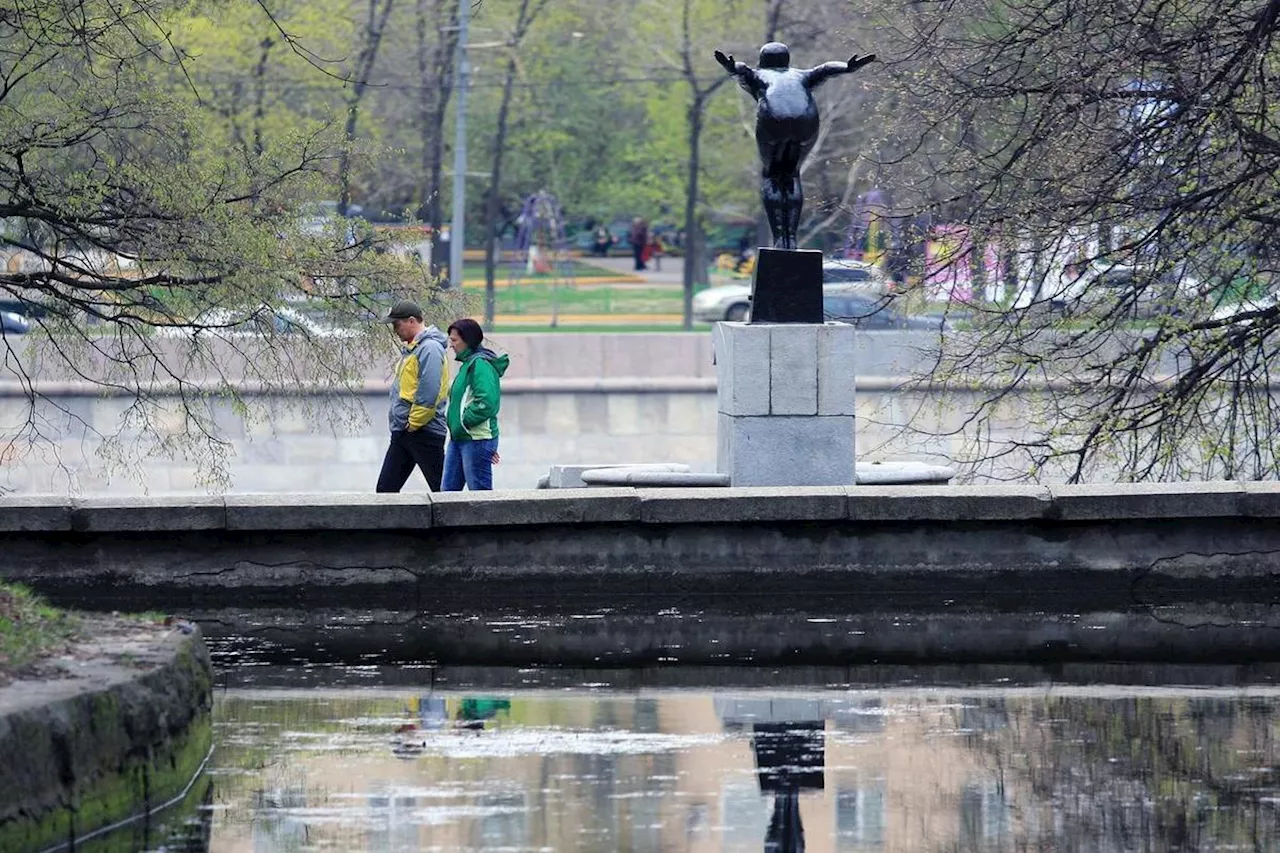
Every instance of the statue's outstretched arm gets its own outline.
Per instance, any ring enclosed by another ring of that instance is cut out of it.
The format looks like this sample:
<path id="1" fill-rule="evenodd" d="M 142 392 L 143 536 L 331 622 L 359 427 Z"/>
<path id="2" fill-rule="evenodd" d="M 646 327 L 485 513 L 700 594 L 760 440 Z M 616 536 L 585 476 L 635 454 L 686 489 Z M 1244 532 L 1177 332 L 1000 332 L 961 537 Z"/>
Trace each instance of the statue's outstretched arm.
<path id="1" fill-rule="evenodd" d="M 732 55 L 727 56 L 717 49 L 714 54 L 717 61 L 729 74 L 735 77 L 740 86 L 758 100 L 764 89 L 764 85 L 754 69 L 744 63 L 735 61 Z"/>
<path id="2" fill-rule="evenodd" d="M 856 54 L 847 62 L 831 61 L 803 72 L 806 86 L 811 90 L 822 84 L 826 80 L 831 77 L 851 73 L 876 59 L 875 53 L 860 57 Z"/>

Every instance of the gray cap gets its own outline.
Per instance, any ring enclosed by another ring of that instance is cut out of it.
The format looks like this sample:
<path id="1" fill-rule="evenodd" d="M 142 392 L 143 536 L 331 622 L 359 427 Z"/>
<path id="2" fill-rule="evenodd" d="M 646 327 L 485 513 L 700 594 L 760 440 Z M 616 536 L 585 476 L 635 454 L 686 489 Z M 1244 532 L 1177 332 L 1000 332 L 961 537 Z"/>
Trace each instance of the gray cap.
<path id="1" fill-rule="evenodd" d="M 424 316 L 423 312 L 419 305 L 409 300 L 401 300 L 394 305 L 386 317 L 383 318 L 382 322 L 389 323 L 395 320 L 402 320 L 412 318 L 416 318 L 422 320 Z"/>

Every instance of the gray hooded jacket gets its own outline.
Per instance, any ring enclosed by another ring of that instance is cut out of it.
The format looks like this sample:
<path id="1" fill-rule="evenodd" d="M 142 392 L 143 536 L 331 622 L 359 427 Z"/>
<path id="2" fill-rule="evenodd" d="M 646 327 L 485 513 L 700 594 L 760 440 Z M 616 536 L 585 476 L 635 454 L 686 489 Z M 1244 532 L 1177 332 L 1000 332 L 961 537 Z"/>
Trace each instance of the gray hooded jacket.
<path id="1" fill-rule="evenodd" d="M 443 437 L 447 432 L 446 410 L 449 386 L 444 354 L 448 339 L 434 325 L 430 325 L 417 335 L 412 343 L 401 345 L 401 357 L 397 363 L 393 374 L 390 392 L 389 426 L 392 432 L 424 430 Z"/>

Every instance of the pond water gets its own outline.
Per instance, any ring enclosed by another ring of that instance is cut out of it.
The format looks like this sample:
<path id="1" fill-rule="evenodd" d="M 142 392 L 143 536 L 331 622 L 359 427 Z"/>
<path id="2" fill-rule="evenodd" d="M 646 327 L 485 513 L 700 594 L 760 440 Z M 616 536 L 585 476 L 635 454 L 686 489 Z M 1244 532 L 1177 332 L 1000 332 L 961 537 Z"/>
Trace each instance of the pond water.
<path id="1" fill-rule="evenodd" d="M 198 803 L 136 849 L 230 853 L 292 853 L 296 851 L 772 851 L 1215 851 L 1280 848 L 1280 692 L 1273 688 L 1181 688 L 1069 686 L 758 689 L 621 689 L 587 683 L 568 689 L 438 689 L 428 686 L 223 689 L 214 705 L 215 745 Z"/>

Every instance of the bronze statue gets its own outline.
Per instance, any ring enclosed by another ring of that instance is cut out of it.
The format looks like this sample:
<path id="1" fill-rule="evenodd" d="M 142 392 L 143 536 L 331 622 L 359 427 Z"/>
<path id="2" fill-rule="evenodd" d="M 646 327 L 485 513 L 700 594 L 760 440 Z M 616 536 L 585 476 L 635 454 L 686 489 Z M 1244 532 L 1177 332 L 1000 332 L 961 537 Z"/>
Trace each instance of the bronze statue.
<path id="1" fill-rule="evenodd" d="M 785 44 L 771 42 L 760 48 L 758 68 L 754 69 L 717 50 L 714 57 L 757 102 L 756 141 L 762 164 L 762 202 L 772 232 L 775 249 L 795 249 L 803 199 L 799 167 L 816 142 L 819 126 L 819 115 L 812 91 L 830 77 L 854 72 L 875 59 L 875 54 L 860 57 L 856 54 L 847 62 L 831 61 L 807 70 L 790 68 L 790 51 Z"/>

